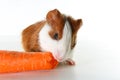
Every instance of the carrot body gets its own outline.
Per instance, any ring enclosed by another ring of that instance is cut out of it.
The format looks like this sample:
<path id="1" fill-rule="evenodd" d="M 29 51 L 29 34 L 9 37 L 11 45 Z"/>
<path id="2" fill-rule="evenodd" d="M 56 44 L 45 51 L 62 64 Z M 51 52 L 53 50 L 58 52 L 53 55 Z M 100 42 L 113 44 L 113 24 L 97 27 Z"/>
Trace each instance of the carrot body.
<path id="1" fill-rule="evenodd" d="M 57 66 L 58 62 L 55 60 L 50 52 L 22 52 L 12 51 L 0 50 L 0 73 L 13 72 L 20 72 L 24 71 L 37 70 L 47 70 L 55 68 Z"/>

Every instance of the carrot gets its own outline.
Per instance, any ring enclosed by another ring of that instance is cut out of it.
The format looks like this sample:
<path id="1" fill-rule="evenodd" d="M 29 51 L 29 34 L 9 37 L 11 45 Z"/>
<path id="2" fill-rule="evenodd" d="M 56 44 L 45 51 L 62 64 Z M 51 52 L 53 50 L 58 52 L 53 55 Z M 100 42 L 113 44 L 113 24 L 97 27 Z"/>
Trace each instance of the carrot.
<path id="1" fill-rule="evenodd" d="M 20 72 L 34 70 L 49 70 L 55 68 L 57 66 L 58 62 L 55 60 L 50 52 L 24 52 L 12 51 L 0 50 L 0 73 L 16 72 Z"/>

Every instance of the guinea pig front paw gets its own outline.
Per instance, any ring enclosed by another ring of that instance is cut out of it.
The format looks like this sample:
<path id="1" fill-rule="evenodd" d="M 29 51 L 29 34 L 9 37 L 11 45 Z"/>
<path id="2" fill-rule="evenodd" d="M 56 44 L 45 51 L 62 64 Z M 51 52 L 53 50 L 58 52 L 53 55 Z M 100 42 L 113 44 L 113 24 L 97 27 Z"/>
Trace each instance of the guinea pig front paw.
<path id="1" fill-rule="evenodd" d="M 75 65 L 75 61 L 73 61 L 73 60 L 69 58 L 70 59 L 65 60 L 65 64 L 71 65 Z"/>

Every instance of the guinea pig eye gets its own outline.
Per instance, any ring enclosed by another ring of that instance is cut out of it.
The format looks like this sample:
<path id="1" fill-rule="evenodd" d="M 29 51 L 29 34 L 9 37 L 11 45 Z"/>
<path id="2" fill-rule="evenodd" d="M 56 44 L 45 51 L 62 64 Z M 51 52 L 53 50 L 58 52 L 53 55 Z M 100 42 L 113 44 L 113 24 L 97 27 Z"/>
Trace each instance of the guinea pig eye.
<path id="1" fill-rule="evenodd" d="M 55 40 L 58 40 L 58 33 L 55 33 L 53 37 Z"/>

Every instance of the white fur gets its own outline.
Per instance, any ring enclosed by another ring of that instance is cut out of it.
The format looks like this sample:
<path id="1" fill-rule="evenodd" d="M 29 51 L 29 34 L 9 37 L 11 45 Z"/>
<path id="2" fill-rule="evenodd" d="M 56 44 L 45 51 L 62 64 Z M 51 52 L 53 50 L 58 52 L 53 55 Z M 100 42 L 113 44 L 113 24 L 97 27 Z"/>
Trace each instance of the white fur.
<path id="1" fill-rule="evenodd" d="M 53 55 L 55 59 L 56 59 L 60 62 L 61 62 L 67 59 L 71 51 L 71 41 L 72 35 L 71 37 L 72 33 L 71 28 L 69 23 L 70 22 L 66 21 L 63 32 L 63 35 L 62 39 L 58 40 L 59 41 L 55 40 L 54 40 L 50 37 L 48 33 L 51 29 L 51 27 L 47 24 L 43 27 L 39 34 L 39 40 L 40 46 L 43 52 L 44 51 L 48 51 L 52 52 Z"/>

